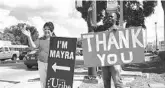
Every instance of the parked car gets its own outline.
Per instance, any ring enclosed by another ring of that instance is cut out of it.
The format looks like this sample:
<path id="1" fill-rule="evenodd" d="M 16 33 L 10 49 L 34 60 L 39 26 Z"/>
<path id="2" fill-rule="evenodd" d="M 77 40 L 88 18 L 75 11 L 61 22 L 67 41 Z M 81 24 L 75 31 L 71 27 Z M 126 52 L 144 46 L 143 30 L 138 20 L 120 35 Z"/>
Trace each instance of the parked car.
<path id="1" fill-rule="evenodd" d="M 19 51 L 12 50 L 7 46 L 4 46 L 0 47 L 0 60 L 2 61 L 7 59 L 16 60 L 19 56 Z"/>
<path id="2" fill-rule="evenodd" d="M 19 59 L 22 60 L 23 60 L 23 59 L 28 52 L 29 51 L 24 51 L 20 54 Z"/>
<path id="3" fill-rule="evenodd" d="M 162 61 L 165 61 L 165 51 L 160 51 L 158 54 L 158 55 Z"/>
<path id="4" fill-rule="evenodd" d="M 37 59 L 38 59 L 38 55 L 37 50 L 33 50 L 33 51 L 27 53 L 24 58 L 24 63 L 27 67 L 28 68 L 30 69 L 31 68 L 34 66 L 38 66 Z"/>
<path id="5" fill-rule="evenodd" d="M 25 51 L 20 52 L 20 54 L 19 59 L 22 60 L 24 60 L 22 59 L 26 56 L 24 55 L 28 55 L 26 54 L 32 50 L 28 49 L 30 48 L 23 50 Z"/>

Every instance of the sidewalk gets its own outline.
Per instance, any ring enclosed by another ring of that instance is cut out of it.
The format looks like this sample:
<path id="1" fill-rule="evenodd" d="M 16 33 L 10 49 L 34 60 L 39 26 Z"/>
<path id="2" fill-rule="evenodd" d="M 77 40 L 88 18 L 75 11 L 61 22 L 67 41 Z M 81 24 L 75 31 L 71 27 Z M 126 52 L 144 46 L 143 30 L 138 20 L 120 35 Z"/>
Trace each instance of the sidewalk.
<path id="1" fill-rule="evenodd" d="M 104 88 L 103 86 L 103 82 L 102 78 L 97 78 L 98 80 L 98 82 L 96 82 L 88 80 L 84 80 L 84 76 L 87 74 L 87 70 L 79 69 L 75 69 L 74 80 L 73 84 L 73 88 Z M 37 81 L 27 82 L 22 82 L 15 85 L 6 87 L 7 88 L 41 88 L 40 83 L 40 82 L 38 79 Z M 129 82 L 135 80 L 132 78 L 123 79 L 126 81 L 124 82 L 122 83 L 126 84 L 125 82 Z M 129 72 L 123 72 L 122 75 L 125 75 Z M 114 85 L 112 80 L 112 88 L 114 88 Z M 128 75 L 134 75 L 138 73 L 132 74 L 134 73 Z M 77 73 L 81 73 L 82 74 L 77 74 Z M 126 87 L 124 88 L 128 88 L 130 87 Z"/>
<path id="2" fill-rule="evenodd" d="M 97 78 L 98 80 L 98 82 L 97 83 L 93 81 L 88 80 L 84 80 L 84 75 L 85 77 L 88 73 L 86 72 L 88 72 L 87 68 L 83 68 L 83 64 L 84 64 L 83 58 L 78 56 L 77 58 L 76 56 L 75 66 L 76 64 L 75 68 L 74 77 L 73 84 L 73 88 L 104 88 L 103 85 L 103 80 L 101 78 Z M 39 77 L 37 81 L 29 82 L 27 81 L 19 83 L 14 85 L 10 85 L 7 87 L 4 88 L 41 88 L 40 83 Z M 114 88 L 113 82 L 112 84 L 112 88 Z M 101 73 L 100 71 L 99 75 Z"/>
<path id="3" fill-rule="evenodd" d="M 75 73 L 82 73 L 80 74 L 75 75 L 77 74 L 75 74 L 74 77 L 73 88 L 78 88 L 82 83 L 84 79 L 84 76 L 87 74 L 84 74 L 88 71 L 87 70 L 83 70 L 83 67 L 81 70 L 80 66 L 81 68 L 83 64 L 84 64 L 83 59 L 81 56 L 79 57 L 80 56 L 76 57 L 75 65 L 76 65 L 75 69 Z M 39 77 L 36 81 L 30 81 L 29 83 L 27 79 L 27 81 L 16 84 L 9 84 L 4 88 L 41 88 L 40 83 Z"/>

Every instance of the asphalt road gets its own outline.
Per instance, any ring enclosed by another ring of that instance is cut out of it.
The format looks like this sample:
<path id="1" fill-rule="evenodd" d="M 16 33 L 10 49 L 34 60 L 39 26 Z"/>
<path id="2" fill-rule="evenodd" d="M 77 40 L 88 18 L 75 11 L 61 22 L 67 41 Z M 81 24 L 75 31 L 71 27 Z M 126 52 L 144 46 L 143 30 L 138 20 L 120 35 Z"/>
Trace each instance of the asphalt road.
<path id="1" fill-rule="evenodd" d="M 12 63 L 4 64 L 0 64 L 0 88 L 9 88 L 9 86 L 11 86 L 15 85 L 19 83 L 30 81 L 39 81 L 39 74 L 37 68 L 38 67 L 35 67 L 31 69 L 27 69 L 27 68 L 24 64 L 23 62 L 18 62 L 20 63 Z"/>

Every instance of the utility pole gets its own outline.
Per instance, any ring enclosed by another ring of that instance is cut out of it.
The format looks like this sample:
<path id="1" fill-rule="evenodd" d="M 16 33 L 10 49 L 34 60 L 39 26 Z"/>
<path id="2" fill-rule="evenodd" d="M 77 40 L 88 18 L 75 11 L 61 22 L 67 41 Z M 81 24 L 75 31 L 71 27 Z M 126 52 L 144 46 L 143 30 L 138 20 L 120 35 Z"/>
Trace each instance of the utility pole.
<path id="1" fill-rule="evenodd" d="M 124 18 L 123 13 L 123 2 L 124 1 L 120 0 L 120 26 L 123 27 L 123 16 Z"/>
<path id="2" fill-rule="evenodd" d="M 165 1 L 163 0 L 161 0 L 162 5 L 164 13 L 164 48 L 165 46 Z M 164 50 L 165 52 L 165 49 Z"/>
<path id="3" fill-rule="evenodd" d="M 89 26 L 96 26 L 97 22 L 97 16 L 96 7 L 97 9 L 96 4 L 96 0 L 93 0 L 92 3 L 91 8 L 90 6 L 91 12 L 90 11 L 88 15 L 92 16 L 89 18 L 92 20 L 88 20 L 91 25 Z M 97 76 L 97 67 L 88 67 L 88 76 L 95 77 Z M 91 29 L 94 27 L 87 27 L 89 28 L 88 31 L 91 32 L 91 30 L 95 31 L 93 30 L 95 29 Z"/>
<path id="4" fill-rule="evenodd" d="M 158 49 L 157 46 L 157 22 L 155 22 L 155 30 L 156 42 L 156 51 Z"/>
<path id="5" fill-rule="evenodd" d="M 91 33 L 89 32 L 94 32 L 94 31 L 93 27 L 98 25 L 96 25 L 97 23 L 97 19 L 96 4 L 96 0 L 92 0 L 91 2 L 92 2 L 88 10 L 87 17 L 88 32 Z M 94 79 L 97 75 L 97 67 L 88 67 L 88 76 L 85 76 L 85 78 L 87 78 L 94 77 Z M 76 0 L 76 7 L 82 7 L 83 5 L 83 0 Z"/>

